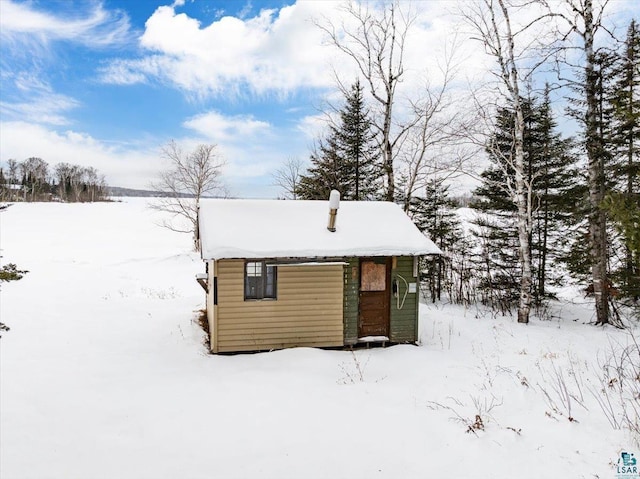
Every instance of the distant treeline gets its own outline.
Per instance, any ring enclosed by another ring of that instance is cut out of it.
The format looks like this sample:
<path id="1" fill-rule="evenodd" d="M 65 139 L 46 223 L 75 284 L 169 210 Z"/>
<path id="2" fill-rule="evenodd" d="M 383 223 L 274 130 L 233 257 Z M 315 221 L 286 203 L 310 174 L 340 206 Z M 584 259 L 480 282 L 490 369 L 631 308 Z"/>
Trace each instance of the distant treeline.
<path id="1" fill-rule="evenodd" d="M 194 194 L 184 193 L 169 193 L 161 191 L 128 188 L 113 186 L 107 186 L 107 193 L 109 197 L 147 197 L 160 198 L 165 197 L 190 198 L 194 198 Z M 203 199 L 211 196 L 202 195 Z"/>
<path id="2" fill-rule="evenodd" d="M 59 163 L 52 168 L 41 158 L 31 157 L 21 162 L 11 159 L 6 162 L 7 168 L 0 168 L 0 201 L 23 201 L 27 202 L 42 201 L 85 202 L 104 201 L 108 200 L 108 189 L 103 175 L 94 168 L 65 163 Z"/>

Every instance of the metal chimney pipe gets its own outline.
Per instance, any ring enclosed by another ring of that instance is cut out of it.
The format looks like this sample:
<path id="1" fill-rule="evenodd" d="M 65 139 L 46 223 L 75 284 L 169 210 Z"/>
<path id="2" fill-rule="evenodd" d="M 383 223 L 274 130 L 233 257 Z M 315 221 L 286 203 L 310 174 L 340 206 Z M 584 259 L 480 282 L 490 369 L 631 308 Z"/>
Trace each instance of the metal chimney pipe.
<path id="1" fill-rule="evenodd" d="M 337 212 L 339 208 L 340 194 L 337 190 L 333 190 L 330 192 L 329 203 L 330 210 L 329 215 L 329 220 L 327 228 L 329 231 L 334 232 L 336 231 L 336 222 Z"/>

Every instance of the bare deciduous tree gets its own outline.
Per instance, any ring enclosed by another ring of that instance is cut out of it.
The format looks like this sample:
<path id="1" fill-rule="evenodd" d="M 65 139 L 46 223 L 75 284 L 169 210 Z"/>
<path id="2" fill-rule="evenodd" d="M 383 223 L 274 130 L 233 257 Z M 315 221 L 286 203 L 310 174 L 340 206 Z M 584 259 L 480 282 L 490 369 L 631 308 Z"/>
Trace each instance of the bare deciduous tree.
<path id="1" fill-rule="evenodd" d="M 450 84 L 454 79 L 458 68 L 454 61 L 456 46 L 454 41 L 446 54 L 444 62 L 440 69 L 442 79 L 437 88 L 432 88 L 427 81 L 417 100 L 410 100 L 411 119 L 406 134 L 398 144 L 398 161 L 403 179 L 400 186 L 402 190 L 399 196 L 403 199 L 404 210 L 408 212 L 412 199 L 420 189 L 424 189 L 430 179 L 438 178 L 443 179 L 451 178 L 460 172 L 461 166 L 469 159 L 469 152 L 460 147 L 459 140 L 464 130 L 463 110 L 455 107 L 455 102 L 450 93 Z"/>
<path id="2" fill-rule="evenodd" d="M 528 323 L 531 308 L 532 267 L 529 240 L 532 229 L 533 204 L 532 199 L 533 186 L 535 175 L 528 176 L 525 168 L 524 147 L 524 132 L 525 128 L 521 90 L 521 85 L 530 79 L 532 74 L 546 56 L 540 52 L 537 60 L 532 61 L 531 53 L 536 51 L 536 39 L 531 37 L 531 28 L 546 17 L 533 11 L 533 20 L 521 27 L 516 27 L 511 20 L 515 12 L 522 13 L 523 9 L 537 7 L 541 4 L 535 1 L 489 0 L 479 0 L 473 5 L 465 5 L 464 18 L 477 35 L 476 39 L 483 43 L 486 53 L 495 59 L 496 67 L 492 72 L 497 78 L 501 101 L 512 111 L 514 116 L 512 147 L 507 154 L 490 141 L 485 145 L 499 160 L 498 164 L 505 174 L 506 183 L 501 186 L 507 193 L 516 207 L 516 217 L 518 236 L 518 249 L 521 273 L 518 313 L 518 322 Z M 484 118 L 491 116 L 485 113 Z"/>
<path id="3" fill-rule="evenodd" d="M 26 194 L 30 192 L 30 201 L 34 201 L 42 191 L 43 187 L 47 184 L 48 178 L 48 164 L 40 158 L 36 157 L 31 157 L 18 164 L 23 177 L 26 181 L 24 192 L 26 201 Z"/>
<path id="4" fill-rule="evenodd" d="M 589 213 L 589 237 L 591 256 L 591 265 L 597 324 L 610 324 L 607 264 L 608 251 L 606 210 L 601 207 L 606 194 L 605 171 L 605 160 L 603 140 L 598 130 L 599 118 L 598 104 L 599 76 L 596 65 L 596 50 L 594 46 L 594 39 L 597 32 L 606 29 L 602 22 L 604 11 L 609 1 L 603 0 L 598 8 L 594 8 L 593 0 L 564 0 L 563 6 L 568 8 L 563 12 L 557 5 L 553 15 L 561 18 L 565 21 L 567 29 L 563 39 L 567 40 L 572 35 L 577 35 L 582 44 L 577 47 L 581 54 L 580 63 L 571 65 L 583 80 L 576 86 L 584 94 L 585 111 L 582 119 L 588 165 Z M 567 50 L 575 50 L 575 46 L 567 45 Z"/>
<path id="5" fill-rule="evenodd" d="M 156 210 L 169 213 L 171 218 L 163 222 L 163 226 L 174 231 L 193 234 L 194 250 L 199 251 L 198 209 L 201 198 L 205 196 L 226 196 L 226 189 L 221 180 L 222 169 L 224 165 L 224 161 L 217 152 L 215 144 L 202 144 L 196 147 L 193 152 L 185 153 L 174 140 L 162 149 L 162 155 L 170 164 L 170 168 L 160 174 L 160 180 L 150 185 L 156 190 L 163 194 L 150 206 Z"/>
<path id="6" fill-rule="evenodd" d="M 388 5 L 384 5 L 381 11 L 374 10 L 365 3 L 348 3 L 344 8 L 349 21 L 354 22 L 355 30 L 343 24 L 337 25 L 330 22 L 316 23 L 327 35 L 330 43 L 352 59 L 368 85 L 370 94 L 378 105 L 378 114 L 374 115 L 373 123 L 378 132 L 387 184 L 386 199 L 393 202 L 395 195 L 395 177 L 394 170 L 395 148 L 406 132 L 410 125 L 394 125 L 394 112 L 396 89 L 404 73 L 403 60 L 406 36 L 414 19 L 412 15 L 403 12 L 398 1 L 393 1 Z"/>
<path id="7" fill-rule="evenodd" d="M 17 183 L 18 181 L 18 175 L 17 177 L 19 163 L 14 159 L 9 159 L 8 161 L 7 159 L 8 173 L 8 177 L 9 183 Z"/>
<path id="8" fill-rule="evenodd" d="M 272 174 L 275 186 L 279 186 L 283 190 L 285 199 L 297 200 L 297 190 L 300 180 L 303 168 L 303 163 L 298 157 L 289 157 L 280 168 L 276 169 L 274 173 Z"/>

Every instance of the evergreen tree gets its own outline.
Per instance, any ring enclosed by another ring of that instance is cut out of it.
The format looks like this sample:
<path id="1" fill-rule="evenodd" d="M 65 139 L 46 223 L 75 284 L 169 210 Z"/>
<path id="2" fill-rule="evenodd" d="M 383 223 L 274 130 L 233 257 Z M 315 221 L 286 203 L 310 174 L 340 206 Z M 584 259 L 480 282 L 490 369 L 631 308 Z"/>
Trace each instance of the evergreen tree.
<path id="1" fill-rule="evenodd" d="M 505 313 L 518 303 L 521 274 L 519 270 L 518 247 L 518 233 L 515 218 L 516 206 L 505 189 L 506 184 L 513 181 L 515 170 L 503 159 L 511 157 L 513 146 L 513 112 L 505 108 L 498 110 L 496 122 L 497 129 L 492 138 L 492 147 L 487 149 L 491 165 L 481 173 L 482 183 L 473 193 L 477 200 L 471 205 L 478 213 L 474 222 L 475 227 L 472 231 L 477 241 L 479 253 L 475 259 L 475 267 L 479 275 L 478 287 L 482 303 Z M 524 148 L 526 153 L 528 136 L 525 121 Z M 529 107 L 526 103 L 523 107 L 524 118 L 528 117 Z"/>
<path id="2" fill-rule="evenodd" d="M 615 146 L 615 155 L 618 163 L 616 172 L 622 181 L 620 187 L 626 194 L 630 194 L 639 189 L 640 178 L 638 174 L 640 170 L 639 159 L 640 143 L 640 33 L 636 22 L 632 21 L 629 27 L 623 50 L 617 57 L 613 72 L 614 76 L 611 101 L 613 113 L 613 142 Z"/>
<path id="3" fill-rule="evenodd" d="M 579 81 L 571 88 L 578 95 L 569 99 L 568 114 L 584 126 L 581 143 L 586 152 L 588 171 L 581 175 L 576 173 L 576 178 L 581 178 L 580 183 L 574 186 L 570 200 L 574 200 L 574 205 L 570 208 L 571 218 L 567 224 L 572 233 L 564 237 L 563 245 L 567 248 L 561 257 L 572 276 L 587 284 L 593 284 L 595 270 L 599 278 L 604 274 L 607 278 L 600 281 L 608 281 L 608 269 L 602 270 L 600 254 L 605 254 L 606 258 L 605 264 L 609 263 L 610 249 L 602 250 L 602 244 L 608 245 L 610 237 L 605 240 L 600 238 L 608 235 L 606 224 L 606 215 L 599 207 L 597 214 L 593 211 L 594 198 L 600 194 L 604 195 L 611 187 L 611 179 L 606 176 L 612 157 L 609 145 L 611 134 L 612 112 L 607 96 L 610 91 L 611 71 L 614 57 L 611 52 L 601 51 L 593 54 L 589 86 L 589 121 L 587 122 L 587 88 L 586 73 L 579 75 Z M 602 317 L 609 314 L 609 307 L 598 302 L 596 306 Z M 600 237 L 593 239 L 593 231 L 599 232 Z M 588 135 L 594 135 L 588 140 Z"/>
<path id="4" fill-rule="evenodd" d="M 579 37 L 579 44 L 573 43 L 570 48 L 578 50 L 582 56 L 581 61 L 576 69 L 579 74 L 576 84 L 581 100 L 576 104 L 579 108 L 575 116 L 582 126 L 586 164 L 586 172 L 588 192 L 587 214 L 588 224 L 589 263 L 595 302 L 596 324 L 606 324 L 611 322 L 609 303 L 609 290 L 608 265 L 609 241 L 606 212 L 601 207 L 606 194 L 606 168 L 607 152 L 605 148 L 603 134 L 605 128 L 603 103 L 602 99 L 603 81 L 606 77 L 598 63 L 598 49 L 594 41 L 599 30 L 604 28 L 601 22 L 604 6 L 595 8 L 592 0 L 578 3 L 572 3 L 573 17 L 569 21 L 571 33 Z"/>
<path id="5" fill-rule="evenodd" d="M 346 183 L 346 174 L 343 161 L 339 153 L 337 145 L 334 137 L 330 136 L 325 140 L 320 140 L 319 146 L 311 153 L 311 162 L 312 166 L 301 177 L 296 189 L 296 195 L 301 199 L 327 199 L 331 190 L 335 189 L 339 191 L 343 199 L 345 199 L 345 192 L 348 192 L 348 186 Z"/>
<path id="6" fill-rule="evenodd" d="M 533 101 L 527 118 L 526 143 L 529 178 L 535 176 L 534 191 L 534 212 L 532 234 L 530 241 L 534 266 L 533 295 L 538 301 L 550 294 L 546 286 L 559 280 L 551 273 L 557 268 L 552 268 L 553 263 L 560 260 L 559 248 L 556 246 L 566 235 L 567 226 L 572 225 L 572 218 L 570 213 L 576 202 L 577 196 L 584 191 L 577 187 L 576 157 L 573 153 L 575 145 L 572 139 L 564 139 L 556 132 L 557 124 L 552 113 L 548 84 L 540 103 Z"/>
<path id="7" fill-rule="evenodd" d="M 495 310 L 505 314 L 518 304 L 519 299 L 520 271 L 518 259 L 518 242 L 517 229 L 512 214 L 496 211 L 491 211 L 480 208 L 474 222 L 474 227 L 472 231 L 479 249 L 473 260 L 475 270 L 477 274 L 477 285 L 480 301 Z"/>
<path id="8" fill-rule="evenodd" d="M 599 232 L 606 247 L 598 249 L 599 254 L 605 255 L 604 260 L 598 259 L 599 263 L 605 262 L 605 283 L 609 286 L 612 282 L 622 295 L 636 299 L 640 294 L 640 267 L 628 245 L 626 229 L 622 228 L 614 205 L 634 205 L 640 190 L 640 162 L 639 158 L 640 140 L 640 39 L 637 22 L 632 21 L 629 26 L 626 39 L 620 51 L 601 51 L 593 54 L 593 85 L 589 85 L 591 111 L 588 123 L 585 114 L 587 100 L 572 100 L 571 114 L 585 125 L 585 141 L 589 155 L 598 161 L 592 165 L 592 175 L 581 190 L 586 192 L 588 182 L 591 195 L 583 194 L 583 201 L 577 201 L 575 212 L 577 219 L 589 218 L 589 225 L 583 220 L 568 259 L 568 264 L 572 273 L 586 279 L 589 275 L 593 275 L 594 253 L 593 231 Z M 607 303 L 597 302 L 598 323 L 609 322 L 608 286 L 601 289 Z M 585 76 L 578 91 L 586 96 L 587 83 Z M 597 204 L 597 212 L 593 212 L 594 193 L 602 197 Z M 611 198 L 622 198 L 615 203 L 611 203 Z M 602 278 L 601 265 L 596 268 Z M 594 183 L 596 170 L 598 183 Z M 613 218 L 613 229 L 610 222 Z"/>
<path id="9" fill-rule="evenodd" d="M 534 301 L 539 302 L 548 294 L 547 285 L 554 280 L 550 272 L 557 248 L 549 245 L 560 238 L 566 227 L 575 192 L 575 159 L 572 153 L 572 141 L 564 140 L 556 131 L 556 122 L 552 115 L 548 87 L 541 101 L 531 99 L 522 101 L 525 125 L 524 138 L 525 170 L 527 181 L 533 184 L 532 192 L 534 208 L 531 232 L 528 243 L 532 260 L 533 283 L 532 290 Z M 476 222 L 478 239 L 482 249 L 478 266 L 484 273 L 482 285 L 486 302 L 498 301 L 499 310 L 509 309 L 509 301 L 516 301 L 520 278 L 517 256 L 517 230 L 514 218 L 515 206 L 501 186 L 514 180 L 515 171 L 500 158 L 508 158 L 513 147 L 513 112 L 503 109 L 498 112 L 497 127 L 493 140 L 494 148 L 489 150 L 491 166 L 482 173 L 483 183 L 474 193 L 480 200 L 473 205 L 481 214 Z M 502 294 L 495 294 L 496 290 L 502 290 Z"/>
<path id="10" fill-rule="evenodd" d="M 341 128 L 335 131 L 337 142 L 347 170 L 347 177 L 351 182 L 352 195 L 354 200 L 367 200 L 374 199 L 381 191 L 381 180 L 383 172 L 379 160 L 380 151 L 375 139 L 376 135 L 373 130 L 364 99 L 363 88 L 357 79 L 355 84 L 351 88 L 351 92 L 346 95 L 346 104 L 341 114 Z"/>
<path id="11" fill-rule="evenodd" d="M 413 196 L 410 205 L 409 213 L 419 230 L 425 234 L 445 253 L 454 248 L 461 236 L 460 223 L 454 210 L 455 202 L 449 198 L 449 186 L 444 184 L 442 179 L 432 179 L 426 185 L 424 197 Z M 440 300 L 443 290 L 448 288 L 447 282 L 451 275 L 451 265 L 446 256 L 437 255 L 423 258 L 421 266 L 421 276 L 428 281 L 432 301 Z"/>
<path id="12" fill-rule="evenodd" d="M 612 86 L 610 96 L 611 126 L 610 149 L 612 153 L 611 176 L 614 183 L 613 187 L 621 196 L 620 200 L 610 204 L 621 204 L 632 210 L 637 203 L 640 192 L 640 33 L 637 22 L 633 19 L 629 26 L 626 39 L 622 51 L 615 58 L 615 62 L 612 68 Z M 622 228 L 621 260 L 614 265 L 612 274 L 623 294 L 636 300 L 640 297 L 640 266 L 638 255 L 634 255 L 627 228 Z M 606 210 L 614 217 L 620 227 L 620 213 L 610 208 Z"/>
<path id="13" fill-rule="evenodd" d="M 383 171 L 380 165 L 380 151 L 375 141 L 375 137 L 363 97 L 363 89 L 358 80 L 346 95 L 344 108 L 339 112 L 339 126 L 331 126 L 328 136 L 311 155 L 311 167 L 301 177 L 296 193 L 301 199 L 326 199 L 332 189 L 337 189 L 344 200 L 369 200 L 378 197 L 382 188 L 382 179 Z"/>
<path id="14" fill-rule="evenodd" d="M 615 65 L 612 72 L 614 76 L 611 95 L 613 132 L 612 137 L 615 158 L 614 173 L 619 180 L 618 188 L 628 196 L 640 191 L 640 46 L 640 32 L 634 19 L 630 24 L 622 53 L 617 56 Z"/>
<path id="15" fill-rule="evenodd" d="M 626 194 L 618 193 L 613 193 L 608 195 L 603 203 L 603 208 L 605 208 L 611 216 L 620 232 L 623 236 L 625 246 L 632 256 L 632 260 L 636 265 L 640 264 L 640 195 L 630 198 Z M 633 296 L 633 299 L 637 301 L 638 296 Z"/>

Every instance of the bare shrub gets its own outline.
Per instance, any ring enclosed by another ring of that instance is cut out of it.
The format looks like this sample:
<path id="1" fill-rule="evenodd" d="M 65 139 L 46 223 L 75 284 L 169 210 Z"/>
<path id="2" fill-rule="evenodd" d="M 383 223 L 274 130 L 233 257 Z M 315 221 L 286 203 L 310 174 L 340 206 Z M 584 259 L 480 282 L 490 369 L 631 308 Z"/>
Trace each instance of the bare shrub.
<path id="1" fill-rule="evenodd" d="M 609 348 L 598 357 L 598 387 L 589 389 L 613 429 L 628 429 L 636 445 L 640 446 L 640 346 L 633 332 L 629 331 L 627 344 L 610 341 Z"/>
<path id="2" fill-rule="evenodd" d="M 446 410 L 454 414 L 450 419 L 465 425 L 465 432 L 472 433 L 477 436 L 479 431 L 485 431 L 485 426 L 492 418 L 492 411 L 503 404 L 503 400 L 496 397 L 491 393 L 490 397 L 477 395 L 470 395 L 471 406 L 453 397 L 449 397 L 446 399 L 454 405 L 449 405 L 434 401 L 428 401 L 427 407 L 434 410 Z M 471 408 L 473 412 L 471 415 L 463 414 L 459 410 Z"/>
<path id="3" fill-rule="evenodd" d="M 550 368 L 542 367 L 539 362 L 537 366 L 541 374 L 542 384 L 538 383 L 537 386 L 543 394 L 548 406 L 556 413 L 567 417 L 570 422 L 578 422 L 573 414 L 573 405 L 576 404 L 587 410 L 584 400 L 582 375 L 576 367 L 577 360 L 569 356 L 569 366 L 565 373 L 565 369 L 560 366 L 556 366 L 553 356 L 550 353 Z"/>

